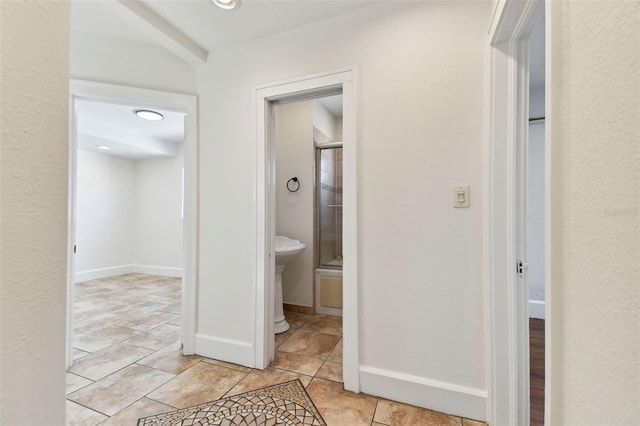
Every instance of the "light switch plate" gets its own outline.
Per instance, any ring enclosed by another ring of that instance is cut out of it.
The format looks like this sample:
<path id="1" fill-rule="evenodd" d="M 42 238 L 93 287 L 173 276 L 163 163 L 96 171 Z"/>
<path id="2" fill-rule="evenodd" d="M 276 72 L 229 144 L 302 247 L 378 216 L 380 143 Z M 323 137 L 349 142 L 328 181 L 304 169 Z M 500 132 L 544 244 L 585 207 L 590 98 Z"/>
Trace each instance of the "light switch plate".
<path id="1" fill-rule="evenodd" d="M 470 204 L 469 193 L 469 186 L 457 186 L 453 188 L 453 208 L 469 208 Z"/>

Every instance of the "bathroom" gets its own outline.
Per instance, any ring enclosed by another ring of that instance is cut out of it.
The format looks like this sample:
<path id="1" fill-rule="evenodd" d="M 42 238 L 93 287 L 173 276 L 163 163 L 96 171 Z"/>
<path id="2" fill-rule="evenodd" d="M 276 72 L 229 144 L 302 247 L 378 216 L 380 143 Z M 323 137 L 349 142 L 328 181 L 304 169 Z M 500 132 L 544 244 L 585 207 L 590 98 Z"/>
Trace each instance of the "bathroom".
<path id="1" fill-rule="evenodd" d="M 318 314 L 342 316 L 342 102 L 342 95 L 338 93 L 320 98 L 279 104 L 275 106 L 276 196 L 276 235 L 299 241 L 306 246 L 295 258 L 287 262 L 281 277 L 284 313 Z M 276 333 L 287 330 L 276 325 Z M 276 276 L 276 294 L 279 286 L 278 276 Z"/>

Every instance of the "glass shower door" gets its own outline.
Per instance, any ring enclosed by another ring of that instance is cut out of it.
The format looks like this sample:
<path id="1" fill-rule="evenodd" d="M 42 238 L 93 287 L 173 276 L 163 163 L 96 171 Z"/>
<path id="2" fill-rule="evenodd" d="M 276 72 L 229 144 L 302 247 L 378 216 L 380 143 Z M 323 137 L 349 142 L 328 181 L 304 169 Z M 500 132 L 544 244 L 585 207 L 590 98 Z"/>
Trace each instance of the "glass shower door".
<path id="1" fill-rule="evenodd" d="M 318 229 L 319 244 L 318 251 L 319 256 L 318 263 L 321 267 L 342 268 L 342 147 L 317 148 L 317 181 Z"/>

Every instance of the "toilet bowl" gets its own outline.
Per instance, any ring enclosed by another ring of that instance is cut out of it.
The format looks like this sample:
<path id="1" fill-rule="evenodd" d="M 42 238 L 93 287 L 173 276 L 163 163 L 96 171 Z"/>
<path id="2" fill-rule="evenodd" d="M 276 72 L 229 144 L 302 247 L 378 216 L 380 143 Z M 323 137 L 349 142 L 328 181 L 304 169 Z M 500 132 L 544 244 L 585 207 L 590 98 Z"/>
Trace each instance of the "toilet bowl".
<path id="1" fill-rule="evenodd" d="M 283 311 L 282 273 L 286 265 L 298 257 L 305 249 L 306 245 L 297 240 L 282 236 L 276 236 L 275 241 L 275 305 L 274 328 L 275 333 L 278 334 L 287 331 L 290 327 L 285 318 Z"/>

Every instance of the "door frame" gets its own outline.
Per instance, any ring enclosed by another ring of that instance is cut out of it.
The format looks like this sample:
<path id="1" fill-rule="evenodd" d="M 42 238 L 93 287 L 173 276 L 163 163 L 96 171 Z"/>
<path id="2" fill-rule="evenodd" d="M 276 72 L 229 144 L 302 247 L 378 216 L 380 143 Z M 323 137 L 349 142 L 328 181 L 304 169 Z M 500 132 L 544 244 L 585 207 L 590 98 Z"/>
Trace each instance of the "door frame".
<path id="1" fill-rule="evenodd" d="M 266 368 L 273 359 L 275 352 L 273 321 L 275 256 L 274 251 L 275 227 L 275 154 L 273 102 L 316 97 L 342 89 L 343 99 L 343 299 L 343 373 L 345 389 L 355 392 L 360 390 L 359 370 L 358 289 L 357 202 L 357 148 L 356 125 L 356 75 L 355 66 L 343 69 L 266 84 L 256 87 L 256 148 L 257 156 L 256 179 L 256 306 L 255 363 L 257 368 Z"/>
<path id="2" fill-rule="evenodd" d="M 69 89 L 70 99 L 70 107 L 69 179 L 67 288 L 67 304 L 66 363 L 69 368 L 73 361 L 73 306 L 75 275 L 75 262 L 74 247 L 76 238 L 77 188 L 77 121 L 76 100 L 86 100 L 169 110 L 185 113 L 184 174 L 183 262 L 182 283 L 182 328 L 183 354 L 189 355 L 194 353 L 195 343 L 197 271 L 198 213 L 198 149 L 199 151 L 197 96 L 75 79 L 70 79 Z"/>
<path id="3" fill-rule="evenodd" d="M 484 178 L 488 196 L 485 205 L 485 281 L 487 285 L 488 372 L 489 404 L 487 411 L 490 423 L 494 425 L 529 425 L 529 377 L 528 298 L 526 280 L 517 276 L 515 267 L 519 256 L 523 255 L 522 249 L 525 236 L 523 231 L 524 199 L 526 184 L 521 175 L 526 169 L 529 89 L 528 38 L 545 7 L 544 0 L 499 0 L 495 7 L 486 43 L 486 79 L 485 93 L 487 101 L 485 113 L 485 157 L 487 165 Z M 547 328 L 550 322 L 549 274 L 545 279 L 547 300 L 545 305 Z M 547 379 L 545 391 L 545 420 L 548 421 L 550 388 Z M 549 56 L 547 48 L 546 80 L 549 81 Z M 548 359 L 550 345 L 547 341 L 545 358 Z M 547 154 L 544 165 L 547 171 L 550 159 Z M 545 240 L 548 241 L 549 227 L 545 226 Z M 549 252 L 545 251 L 545 263 L 549 262 Z M 549 184 L 546 178 L 545 191 L 549 194 Z M 550 98 L 547 85 L 547 103 Z M 544 220 L 548 224 L 548 213 Z"/>

